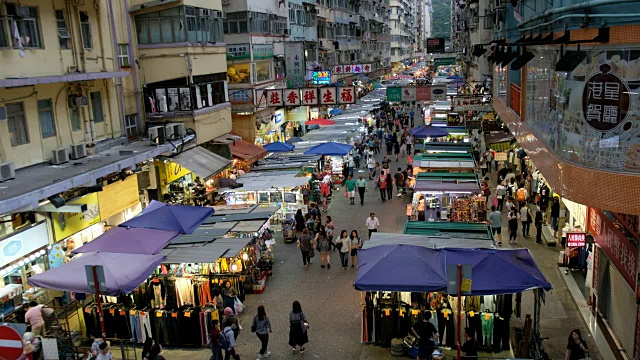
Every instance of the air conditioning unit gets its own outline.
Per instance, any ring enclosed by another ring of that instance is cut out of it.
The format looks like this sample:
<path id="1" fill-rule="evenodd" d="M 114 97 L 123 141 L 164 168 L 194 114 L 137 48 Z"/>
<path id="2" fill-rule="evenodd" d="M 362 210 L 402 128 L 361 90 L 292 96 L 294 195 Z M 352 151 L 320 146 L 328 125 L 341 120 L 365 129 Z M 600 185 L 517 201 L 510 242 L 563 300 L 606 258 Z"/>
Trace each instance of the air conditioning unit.
<path id="1" fill-rule="evenodd" d="M 86 96 L 72 95 L 71 94 L 68 98 L 68 103 L 69 107 L 83 107 L 88 106 L 88 100 Z"/>
<path id="2" fill-rule="evenodd" d="M 182 137 L 186 136 L 186 129 L 184 123 L 171 123 L 166 126 L 167 128 L 171 128 L 171 134 L 172 134 L 177 137 Z"/>
<path id="3" fill-rule="evenodd" d="M 199 15 L 202 16 L 209 16 L 210 12 L 209 14 L 210 10 L 208 9 L 199 9 Z"/>
<path id="4" fill-rule="evenodd" d="M 51 162 L 55 165 L 58 165 L 69 162 L 69 149 L 67 148 L 58 148 L 60 149 L 56 149 L 52 150 Z"/>
<path id="5" fill-rule="evenodd" d="M 13 162 L 6 162 L 0 164 L 0 182 L 2 182 L 16 178 L 15 177 L 15 168 Z"/>
<path id="6" fill-rule="evenodd" d="M 165 124 L 164 127 L 164 134 L 166 139 L 173 139 L 174 131 L 173 124 Z"/>
<path id="7" fill-rule="evenodd" d="M 166 139 L 165 134 L 165 127 L 163 126 L 156 126 L 154 127 L 150 127 L 148 130 L 149 139 L 153 142 L 157 144 L 164 144 Z"/>
<path id="8" fill-rule="evenodd" d="M 72 145 L 70 148 L 70 157 L 75 160 L 83 158 L 87 156 L 87 150 L 85 142 L 80 144 Z"/>
<path id="9" fill-rule="evenodd" d="M 7 116 L 6 107 L 2 106 L 0 106 L 0 120 L 6 120 L 7 118 Z"/>

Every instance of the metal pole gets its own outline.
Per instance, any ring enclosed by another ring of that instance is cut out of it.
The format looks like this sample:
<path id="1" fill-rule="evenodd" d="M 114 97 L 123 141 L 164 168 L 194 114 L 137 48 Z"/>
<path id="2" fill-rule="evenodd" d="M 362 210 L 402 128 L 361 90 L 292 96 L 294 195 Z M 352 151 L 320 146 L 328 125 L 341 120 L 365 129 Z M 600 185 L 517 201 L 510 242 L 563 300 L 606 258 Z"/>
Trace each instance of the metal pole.
<path id="1" fill-rule="evenodd" d="M 107 342 L 106 337 L 106 333 L 105 329 L 104 320 L 100 295 L 100 284 L 99 282 L 97 272 L 95 264 L 92 268 L 94 280 L 95 288 L 95 293 L 98 313 L 99 315 L 100 323 L 102 334 L 103 341 L 106 343 Z"/>
<path id="2" fill-rule="evenodd" d="M 462 282 L 462 265 L 458 263 L 457 268 L 457 314 L 456 313 L 457 319 L 456 331 L 457 333 L 457 360 L 461 360 L 461 299 L 462 293 L 461 295 L 462 289 L 461 290 Z"/>

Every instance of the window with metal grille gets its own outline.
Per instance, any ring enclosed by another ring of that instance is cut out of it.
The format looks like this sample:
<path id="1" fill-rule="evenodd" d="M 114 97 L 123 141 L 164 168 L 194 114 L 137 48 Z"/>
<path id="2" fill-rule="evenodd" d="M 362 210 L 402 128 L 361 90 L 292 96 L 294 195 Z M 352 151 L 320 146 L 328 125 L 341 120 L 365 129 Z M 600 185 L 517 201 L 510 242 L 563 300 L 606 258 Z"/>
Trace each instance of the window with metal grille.
<path id="1" fill-rule="evenodd" d="M 234 12 L 232 13 L 227 13 L 227 18 L 223 24 L 224 33 L 247 33 L 249 28 L 248 27 L 247 12 Z"/>
<path id="2" fill-rule="evenodd" d="M 64 11 L 62 10 L 55 10 L 56 22 L 60 48 L 63 49 L 70 49 L 71 45 L 70 43 L 71 37 L 67 27 Z"/>
<path id="3" fill-rule="evenodd" d="M 82 127 L 78 108 L 69 108 L 69 114 L 71 125 L 72 132 L 73 131 L 77 131 L 82 130 Z"/>
<path id="4" fill-rule="evenodd" d="M 137 129 L 136 118 L 136 114 L 125 115 L 125 127 L 126 133 L 128 138 L 135 138 L 138 136 Z"/>
<path id="5" fill-rule="evenodd" d="M 86 49 L 93 49 L 92 37 L 92 33 L 91 28 L 90 19 L 87 12 L 80 12 L 80 21 L 81 31 L 83 43 L 83 47 Z"/>
<path id="6" fill-rule="evenodd" d="M 42 48 L 43 46 L 37 8 L 33 7 L 23 6 L 15 4 L 7 4 L 6 8 L 7 12 L 7 17 L 0 17 L 0 34 L 3 38 L 0 42 L 0 46 L 8 47 L 10 45 L 15 48 L 23 47 L 26 48 Z M 17 31 L 18 37 L 14 36 Z"/>
<path id="7" fill-rule="evenodd" d="M 52 108 L 52 104 L 51 99 L 47 99 L 43 100 L 38 100 L 38 109 L 40 126 L 41 134 L 42 138 L 46 138 L 51 137 L 56 135 L 56 130 L 54 116 Z"/>
<path id="8" fill-rule="evenodd" d="M 100 123 L 104 122 L 104 118 L 100 92 L 91 92 L 90 95 L 91 106 L 92 110 L 93 118 L 94 123 Z"/>
<path id="9" fill-rule="evenodd" d="M 7 112 L 7 118 L 11 144 L 13 147 L 29 143 L 29 139 L 28 128 L 24 110 L 24 106 L 22 102 L 18 103 L 6 104 Z"/>
<path id="10" fill-rule="evenodd" d="M 119 44 L 118 47 L 118 57 L 120 64 L 121 67 L 130 67 L 129 61 L 128 44 Z"/>

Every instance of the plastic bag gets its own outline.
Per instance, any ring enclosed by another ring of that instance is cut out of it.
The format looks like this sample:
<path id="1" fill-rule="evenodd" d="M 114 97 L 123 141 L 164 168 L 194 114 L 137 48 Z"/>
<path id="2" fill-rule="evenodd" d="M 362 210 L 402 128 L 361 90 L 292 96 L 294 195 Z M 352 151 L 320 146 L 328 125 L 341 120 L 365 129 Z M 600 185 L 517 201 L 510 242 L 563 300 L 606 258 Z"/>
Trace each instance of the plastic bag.
<path id="1" fill-rule="evenodd" d="M 238 314 L 242 313 L 245 307 L 241 301 L 236 297 L 234 301 L 234 306 L 236 314 Z"/>

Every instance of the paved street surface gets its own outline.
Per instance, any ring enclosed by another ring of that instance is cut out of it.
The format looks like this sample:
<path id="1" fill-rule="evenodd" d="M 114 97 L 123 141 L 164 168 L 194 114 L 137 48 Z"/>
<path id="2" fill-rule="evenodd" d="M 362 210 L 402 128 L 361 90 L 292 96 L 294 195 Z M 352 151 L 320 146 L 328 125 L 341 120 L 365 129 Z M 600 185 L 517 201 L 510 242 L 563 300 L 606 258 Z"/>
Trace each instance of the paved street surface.
<path id="1" fill-rule="evenodd" d="M 258 295 L 248 295 L 245 304 L 248 308 L 239 318 L 244 329 L 238 339 L 239 353 L 242 359 L 255 359 L 261 344 L 250 330 L 250 324 L 258 305 L 264 305 L 273 325 L 269 348 L 272 359 L 392 359 L 388 349 L 360 343 L 360 318 L 361 314 L 360 293 L 352 288 L 357 269 L 341 270 L 338 252 L 331 253 L 331 270 L 321 268 L 318 254 L 307 272 L 303 269 L 301 255 L 295 244 L 284 244 L 279 233 L 275 250 L 276 258 L 273 278 L 268 281 L 265 291 Z M 583 334 L 588 332 L 575 304 L 562 280 L 556 263 L 560 249 L 536 245 L 533 237 L 525 239 L 519 236 L 517 245 L 529 248 L 543 273 L 553 286 L 553 290 L 547 294 L 545 304 L 542 309 L 541 336 L 550 338 L 543 343 L 552 359 L 563 359 L 568 335 L 573 328 L 583 329 Z M 327 214 L 332 216 L 338 233 L 343 229 L 356 229 L 366 240 L 365 220 L 371 210 L 379 217 L 382 232 L 401 233 L 406 220 L 405 205 L 410 200 L 394 197 L 391 202 L 381 203 L 375 184 L 371 180 L 364 205 L 349 205 L 342 188 L 335 193 Z M 293 300 L 299 300 L 310 324 L 309 334 L 310 340 L 305 354 L 293 353 L 288 344 L 288 316 Z M 168 359 L 207 359 L 211 352 L 207 349 L 166 349 L 162 354 Z M 532 314 L 533 294 L 529 292 L 523 295 L 522 319 L 512 318 L 510 326 L 523 325 L 525 314 Z M 602 358 L 588 335 L 586 340 L 591 349 L 591 357 L 595 359 Z M 392 162 L 393 173 L 399 165 L 405 166 L 406 157 L 398 163 Z M 505 236 L 503 243 L 505 248 L 517 246 L 509 245 Z M 494 183 L 496 173 L 490 174 Z M 502 228 L 506 229 L 506 215 Z M 533 226 L 530 233 L 535 234 Z"/>

